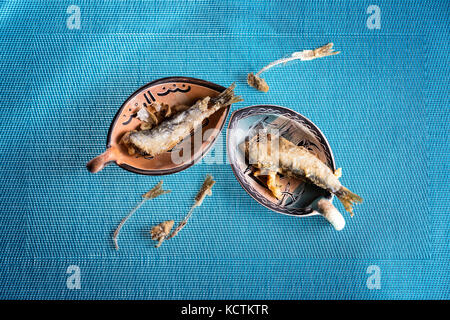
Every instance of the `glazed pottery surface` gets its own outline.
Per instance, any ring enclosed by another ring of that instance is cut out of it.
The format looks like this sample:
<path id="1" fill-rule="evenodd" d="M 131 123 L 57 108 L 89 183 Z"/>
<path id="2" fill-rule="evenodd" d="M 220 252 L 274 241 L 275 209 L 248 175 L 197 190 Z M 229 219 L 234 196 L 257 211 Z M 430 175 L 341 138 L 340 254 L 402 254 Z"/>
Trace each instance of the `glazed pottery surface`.
<path id="1" fill-rule="evenodd" d="M 227 88 L 222 86 L 199 79 L 183 77 L 170 77 L 154 81 L 140 88 L 125 101 L 114 118 L 110 127 L 107 140 L 107 149 L 105 153 L 92 160 L 88 165 L 88 169 L 92 172 L 100 171 L 106 163 L 114 162 L 122 168 L 136 173 L 150 175 L 161 175 L 175 173 L 188 168 L 201 159 L 211 148 L 224 125 L 231 107 L 222 108 L 204 121 L 202 127 L 193 132 L 176 146 L 169 151 L 153 157 L 137 154 L 129 155 L 125 146 L 119 143 L 124 133 L 138 128 L 141 123 L 136 114 L 139 109 L 154 102 L 167 104 L 171 106 L 178 105 L 192 105 L 198 100 L 207 96 L 214 97 Z M 193 139 L 194 135 L 201 140 Z M 174 156 L 174 152 L 181 153 Z"/>

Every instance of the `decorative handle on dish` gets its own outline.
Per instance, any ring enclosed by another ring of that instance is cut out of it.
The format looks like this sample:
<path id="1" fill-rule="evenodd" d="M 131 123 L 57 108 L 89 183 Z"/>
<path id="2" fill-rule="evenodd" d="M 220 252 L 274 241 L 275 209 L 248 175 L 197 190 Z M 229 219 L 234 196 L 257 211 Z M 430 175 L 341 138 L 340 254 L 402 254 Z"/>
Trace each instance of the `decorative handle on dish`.
<path id="1" fill-rule="evenodd" d="M 111 162 L 115 160 L 114 153 L 112 148 L 108 148 L 105 152 L 89 161 L 86 166 L 89 172 L 94 173 L 96 173 L 103 169 L 103 168 Z"/>
<path id="2" fill-rule="evenodd" d="M 345 226 L 345 220 L 341 213 L 338 211 L 330 201 L 324 198 L 320 198 L 313 203 L 313 208 L 316 208 L 317 212 L 318 212 L 338 231 L 342 230 Z"/>

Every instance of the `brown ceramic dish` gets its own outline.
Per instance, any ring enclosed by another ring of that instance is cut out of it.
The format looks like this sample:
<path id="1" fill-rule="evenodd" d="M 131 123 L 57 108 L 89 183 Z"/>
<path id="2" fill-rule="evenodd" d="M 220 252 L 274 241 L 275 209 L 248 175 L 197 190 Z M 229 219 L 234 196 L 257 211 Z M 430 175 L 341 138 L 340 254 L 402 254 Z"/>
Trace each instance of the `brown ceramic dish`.
<path id="1" fill-rule="evenodd" d="M 188 168 L 201 159 L 211 148 L 224 125 L 229 113 L 230 107 L 220 109 L 204 122 L 202 129 L 203 144 L 195 146 L 192 138 L 179 143 L 191 143 L 191 155 L 188 160 L 177 164 L 172 161 L 171 151 L 152 157 L 147 157 L 140 155 L 129 155 L 126 148 L 118 143 L 124 133 L 135 129 L 142 123 L 136 118 L 135 113 L 140 107 L 155 102 L 165 103 L 172 106 L 181 104 L 192 105 L 198 100 L 207 96 L 214 97 L 227 88 L 204 80 L 186 77 L 170 77 L 153 81 L 140 88 L 125 101 L 113 119 L 107 136 L 107 150 L 102 154 L 91 160 L 87 165 L 88 170 L 94 173 L 99 171 L 109 163 L 114 162 L 122 168 L 135 173 L 150 175 L 163 175 L 175 173 Z"/>

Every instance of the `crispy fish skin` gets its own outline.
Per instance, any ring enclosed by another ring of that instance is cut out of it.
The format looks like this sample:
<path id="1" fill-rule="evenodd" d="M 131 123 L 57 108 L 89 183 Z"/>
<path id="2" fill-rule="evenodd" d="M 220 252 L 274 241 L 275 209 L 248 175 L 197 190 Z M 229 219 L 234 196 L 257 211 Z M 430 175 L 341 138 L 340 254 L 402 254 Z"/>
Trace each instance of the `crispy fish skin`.
<path id="1" fill-rule="evenodd" d="M 257 168 L 266 170 L 269 175 L 276 172 L 289 176 L 306 179 L 313 184 L 322 188 L 336 195 L 342 203 L 347 211 L 352 214 L 353 210 L 353 204 L 362 202 L 363 199 L 346 188 L 339 182 L 340 170 L 333 171 L 319 159 L 305 148 L 294 144 L 282 137 L 268 135 L 264 137 L 256 136 L 249 141 L 244 142 L 241 148 L 246 154 L 250 164 Z M 278 151 L 273 147 L 278 145 Z"/>
<path id="2" fill-rule="evenodd" d="M 163 121 L 157 126 L 151 129 L 134 132 L 129 133 L 129 143 L 146 154 L 154 156 L 170 150 L 186 137 L 194 130 L 201 126 L 203 120 L 209 117 L 221 108 L 243 100 L 239 97 L 235 96 L 233 90 L 235 86 L 233 83 L 229 88 L 222 92 L 218 97 L 214 98 L 206 97 L 197 101 L 194 105 L 171 118 Z"/>

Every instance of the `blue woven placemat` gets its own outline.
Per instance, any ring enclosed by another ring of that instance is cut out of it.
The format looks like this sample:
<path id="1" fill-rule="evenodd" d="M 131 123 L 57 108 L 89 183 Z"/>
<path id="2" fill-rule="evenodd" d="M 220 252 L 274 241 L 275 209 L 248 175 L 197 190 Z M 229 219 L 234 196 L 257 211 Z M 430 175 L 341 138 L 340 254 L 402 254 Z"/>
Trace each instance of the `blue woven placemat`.
<path id="1" fill-rule="evenodd" d="M 45 299 L 394 299 L 449 299 L 449 142 L 449 57 L 449 6 L 447 1 L 377 1 L 376 7 L 365 1 L 273 1 L 250 3 L 243 1 L 102 1 L 0 1 L 1 120 L 0 165 L 2 169 L 0 231 L 0 299 Z M 180 173 L 164 177 L 164 185 L 174 192 L 146 203 L 122 230 L 119 252 L 114 251 L 111 240 L 113 230 L 142 194 L 158 182 L 160 177 L 140 176 L 111 165 L 96 175 L 88 174 L 84 163 L 104 151 L 109 124 L 123 101 L 140 86 L 165 76 L 191 76 L 227 86 L 236 81 L 236 92 L 245 98 L 231 109 L 258 104 L 275 104 L 290 108 L 308 117 L 322 129 L 332 147 L 338 167 L 343 167 L 343 183 L 366 199 L 341 232 L 336 232 L 322 217 L 298 218 L 281 215 L 259 206 L 240 186 L 226 161 L 224 132 L 210 155 L 220 162 L 213 165 L 204 161 Z M 211 173 L 217 181 L 211 197 L 194 214 L 188 226 L 175 238 L 156 250 L 147 233 L 151 226 L 168 219 L 182 219 L 207 173 Z M 296 51 L 318 47 L 332 41 L 340 55 L 273 69 L 264 76 L 271 87 L 266 95 L 247 86 L 246 73 L 256 71 L 269 62 Z M 80 280 L 74 288 L 74 275 Z"/>

